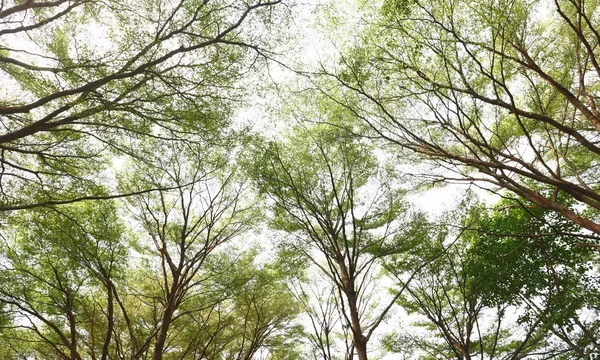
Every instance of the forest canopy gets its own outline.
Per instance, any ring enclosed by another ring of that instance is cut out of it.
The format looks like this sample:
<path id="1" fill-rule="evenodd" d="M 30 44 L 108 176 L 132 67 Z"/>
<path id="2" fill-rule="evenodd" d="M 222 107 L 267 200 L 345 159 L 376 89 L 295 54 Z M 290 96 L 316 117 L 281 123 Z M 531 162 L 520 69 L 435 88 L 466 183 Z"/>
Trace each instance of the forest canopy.
<path id="1" fill-rule="evenodd" d="M 0 0 L 0 359 L 126 360 L 465 359 L 600 359 L 600 3 L 593 0 L 384 0 L 378 1 L 214 0 Z"/>

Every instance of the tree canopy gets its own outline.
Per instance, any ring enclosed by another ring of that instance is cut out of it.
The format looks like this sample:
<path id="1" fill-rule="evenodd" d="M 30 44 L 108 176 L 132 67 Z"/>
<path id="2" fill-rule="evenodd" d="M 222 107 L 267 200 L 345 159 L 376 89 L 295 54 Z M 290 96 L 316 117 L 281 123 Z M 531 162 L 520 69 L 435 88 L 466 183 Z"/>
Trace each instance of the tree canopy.
<path id="1" fill-rule="evenodd" d="M 600 356 L 600 205 L 599 178 L 600 3 L 594 0 L 382 0 L 378 1 L 210 0 L 0 0 L 0 359 L 126 360 L 476 359 L 594 359 Z"/>

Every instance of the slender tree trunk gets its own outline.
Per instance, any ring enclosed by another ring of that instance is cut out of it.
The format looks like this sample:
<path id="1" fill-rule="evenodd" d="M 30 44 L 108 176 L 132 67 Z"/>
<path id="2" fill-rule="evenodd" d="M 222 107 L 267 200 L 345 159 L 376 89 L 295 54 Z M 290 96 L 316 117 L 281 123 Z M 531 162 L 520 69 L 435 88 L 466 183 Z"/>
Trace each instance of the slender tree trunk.
<path id="1" fill-rule="evenodd" d="M 113 294 L 112 287 L 109 280 L 107 280 L 106 286 L 108 294 L 107 303 L 107 322 L 108 322 L 106 335 L 101 356 L 101 360 L 106 360 L 108 359 L 110 343 L 112 338 L 112 334 L 114 326 L 114 309 Z"/>
<path id="2" fill-rule="evenodd" d="M 358 307 L 357 296 L 353 284 L 348 284 L 352 286 L 346 291 L 347 300 L 350 312 L 351 327 L 353 335 L 353 343 L 357 353 L 359 360 L 367 360 L 367 343 L 368 339 L 364 335 L 361 327 L 359 314 Z"/>
<path id="3" fill-rule="evenodd" d="M 356 300 L 353 304 L 350 300 L 349 303 L 351 319 L 351 324 L 353 335 L 353 343 L 355 348 L 358 355 L 359 360 L 367 360 L 367 338 L 363 335 L 358 315 L 358 310 L 356 306 Z"/>
<path id="4" fill-rule="evenodd" d="M 167 336 L 170 325 L 175 308 L 175 303 L 173 293 L 169 300 L 168 305 L 164 312 L 159 332 L 157 335 L 157 339 L 153 355 L 152 360 L 162 360 L 165 345 Z"/>
<path id="5" fill-rule="evenodd" d="M 73 360 L 79 360 L 79 355 L 77 349 L 77 343 L 76 322 L 75 317 L 71 309 L 69 309 L 68 316 L 69 325 L 70 331 L 70 359 Z"/>

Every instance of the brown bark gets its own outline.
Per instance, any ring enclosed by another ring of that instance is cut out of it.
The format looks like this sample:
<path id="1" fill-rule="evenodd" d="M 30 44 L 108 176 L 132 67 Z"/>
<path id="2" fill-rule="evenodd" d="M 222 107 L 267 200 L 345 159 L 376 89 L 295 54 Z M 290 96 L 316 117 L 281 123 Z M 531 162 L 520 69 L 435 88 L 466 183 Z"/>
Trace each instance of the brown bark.
<path id="1" fill-rule="evenodd" d="M 171 298 L 164 312 L 161 323 L 154 349 L 152 360 L 162 360 L 165 345 L 170 325 L 172 321 L 172 317 L 175 309 L 174 303 Z"/>
<path id="2" fill-rule="evenodd" d="M 350 315 L 350 325 L 353 337 L 353 344 L 359 359 L 360 360 L 367 360 L 367 346 L 368 338 L 363 333 L 360 320 L 360 316 L 358 308 L 358 299 L 353 278 L 350 278 L 345 268 L 345 264 L 341 263 L 342 271 L 341 277 L 344 293 L 347 299 Z"/>
<path id="3" fill-rule="evenodd" d="M 107 328 L 106 335 L 102 351 L 101 360 L 108 360 L 110 342 L 111 342 L 114 325 L 114 309 L 113 292 L 110 280 L 107 280 L 107 287 L 106 285 L 108 295 L 107 298 L 107 321 L 108 323 Z"/>

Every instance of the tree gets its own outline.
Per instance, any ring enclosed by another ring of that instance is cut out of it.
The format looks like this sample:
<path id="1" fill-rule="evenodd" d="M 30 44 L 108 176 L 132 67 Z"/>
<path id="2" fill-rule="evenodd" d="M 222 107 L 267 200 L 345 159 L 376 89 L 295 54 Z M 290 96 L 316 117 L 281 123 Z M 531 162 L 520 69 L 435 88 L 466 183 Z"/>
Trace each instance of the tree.
<path id="1" fill-rule="evenodd" d="M 0 276 L 3 286 L 0 290 L 0 302 L 3 306 L 3 314 L 7 315 L 8 321 L 0 328 L 2 348 L 9 350 L 8 358 L 17 358 L 74 359 L 92 358 L 105 359 L 117 357 L 118 351 L 115 347 L 114 336 L 119 325 L 117 284 L 122 280 L 128 263 L 123 223 L 116 216 L 116 208 L 112 202 L 82 203 L 57 210 L 53 209 L 38 209 L 12 218 L 13 226 L 3 237 L 3 261 L 0 271 Z"/>
<path id="2" fill-rule="evenodd" d="M 470 207 L 463 217 L 462 230 L 456 240 L 449 243 L 444 229 L 438 231 L 441 235 L 422 237 L 420 243 L 404 253 L 387 258 L 386 267 L 406 289 L 398 303 L 408 312 L 416 315 L 408 328 L 398 329 L 396 336 L 388 337 L 386 344 L 391 350 L 406 353 L 410 348 L 421 356 L 467 359 L 482 357 L 515 359 L 530 356 L 542 356 L 550 358 L 585 358 L 597 351 L 598 311 L 597 297 L 599 275 L 592 254 L 586 249 L 577 246 L 576 224 L 547 209 L 525 209 L 512 202 L 503 201 L 499 210 L 487 210 L 480 204 Z M 405 273 L 413 270 L 416 264 L 427 264 L 421 270 L 407 280 Z M 421 331 L 414 331 L 414 326 L 420 327 Z"/>
<path id="3" fill-rule="evenodd" d="M 599 33 L 598 3 L 593 1 L 493 1 L 481 0 L 454 2 L 431 0 L 401 1 L 389 0 L 378 10 L 377 19 L 364 33 L 361 43 L 352 46 L 342 57 L 339 69 L 322 71 L 331 80 L 320 88 L 334 100 L 346 106 L 371 127 L 375 134 L 400 148 L 432 160 L 437 169 L 425 175 L 435 181 L 462 181 L 491 186 L 491 190 L 505 189 L 537 206 L 555 211 L 592 233 L 600 234 L 598 178 L 598 137 L 600 114 L 597 109 L 600 69 L 598 65 Z M 581 245 L 598 249 L 597 238 L 582 241 Z M 338 96 L 341 85 L 344 96 Z M 544 192 L 549 186 L 554 191 Z"/>
<path id="4" fill-rule="evenodd" d="M 269 35 L 264 28 L 246 26 L 264 20 L 263 11 L 270 11 L 280 1 L 208 1 L 192 0 L 170 1 L 156 0 L 146 1 L 112 0 L 102 3 L 85 0 L 63 0 L 48 2 L 28 1 L 4 1 L 0 6 L 0 74 L 4 88 L 0 98 L 0 210 L 4 211 L 71 202 L 84 199 L 113 198 L 126 194 L 112 193 L 111 178 L 106 171 L 116 157 L 128 157 L 144 161 L 137 146 L 148 139 L 180 141 L 191 141 L 189 134 L 202 133 L 226 119 L 241 92 L 233 90 L 237 81 L 254 64 L 249 52 L 262 53 L 262 38 Z"/>
<path id="5" fill-rule="evenodd" d="M 161 360 L 166 351 L 171 334 L 179 333 L 171 329 L 207 305 L 194 299 L 202 294 L 204 282 L 209 281 L 204 273 L 205 263 L 216 249 L 247 230 L 256 214 L 242 196 L 244 185 L 236 181 L 232 171 L 227 165 L 226 151 L 230 148 L 205 147 L 196 145 L 161 147 L 159 143 L 153 142 L 147 145 L 153 149 L 154 156 L 146 158 L 145 162 L 135 164 L 129 176 L 122 181 L 123 187 L 141 188 L 153 188 L 172 189 L 136 195 L 130 198 L 134 218 L 147 233 L 149 241 L 140 243 L 140 252 L 147 257 L 152 282 L 159 291 L 149 295 L 155 304 L 155 327 L 149 335 L 155 338 L 152 360 Z M 200 308 L 188 308 L 188 304 L 202 304 Z"/>
<path id="6" fill-rule="evenodd" d="M 414 355 L 423 359 L 436 359 L 441 357 L 448 359 L 515 359 L 537 354 L 556 354 L 548 349 L 549 336 L 537 317 L 532 318 L 530 322 L 520 323 L 516 315 L 523 311 L 522 304 L 517 301 L 498 300 L 490 303 L 485 290 L 486 284 L 492 281 L 487 275 L 476 271 L 469 254 L 469 242 L 461 235 L 459 239 L 449 244 L 443 238 L 444 229 L 441 238 L 432 237 L 405 254 L 391 258 L 386 264 L 386 269 L 396 277 L 399 286 L 407 288 L 397 302 L 410 316 L 404 327 L 397 327 L 396 332 L 385 339 L 384 344 L 390 351 Z M 417 263 L 427 264 L 406 281 L 405 273 L 411 271 Z M 512 277 L 507 274 L 505 278 L 493 280 L 504 281 Z M 481 263 L 485 264 L 486 259 L 480 259 Z"/>
<path id="7" fill-rule="evenodd" d="M 375 276 L 384 245 L 402 236 L 399 226 L 407 224 L 404 216 L 406 209 L 401 190 L 392 188 L 385 167 L 379 166 L 369 146 L 345 131 L 324 125 L 317 125 L 312 127 L 299 127 L 282 143 L 269 142 L 258 150 L 249 170 L 260 188 L 271 199 L 274 215 L 271 226 L 292 234 L 296 240 L 288 244 L 296 253 L 301 254 L 312 262 L 335 288 L 343 325 L 350 329 L 352 337 L 351 357 L 355 351 L 360 360 L 367 359 L 367 344 L 373 333 L 383 320 L 392 305 L 369 311 L 369 306 L 374 306 L 370 287 Z M 343 113 L 338 113 L 338 120 L 343 122 Z"/>
<path id="8" fill-rule="evenodd" d="M 257 248 L 241 252 L 229 246 L 225 251 L 217 251 L 205 261 L 201 278 L 193 297 L 189 297 L 176 311 L 181 315 L 172 325 L 168 342 L 163 355 L 165 359 L 179 359 L 194 358 L 214 360 L 240 360 L 258 358 L 281 359 L 294 359 L 299 350 L 295 339 L 299 329 L 295 322 L 299 309 L 286 285 L 287 275 L 281 273 L 276 262 L 271 262 L 258 266 L 256 262 Z"/>
<path id="9" fill-rule="evenodd" d="M 166 146 L 160 142 L 150 142 L 144 150 L 149 155 L 143 163 L 132 164 L 121 178 L 120 186 L 125 190 L 152 187 L 162 189 L 152 193 L 139 193 L 128 198 L 131 212 L 127 222 L 134 228 L 145 230 L 145 234 L 127 231 L 115 202 L 79 202 L 56 208 L 36 208 L 12 214 L 3 239 L 3 257 L 0 278 L 6 284 L 0 291 L 1 314 L 0 341 L 9 358 L 33 356 L 42 359 L 182 359 L 192 355 L 212 359 L 250 359 L 260 352 L 269 353 L 275 360 L 284 347 L 291 354 L 295 346 L 290 343 L 298 331 L 293 323 L 298 311 L 292 295 L 285 285 L 286 275 L 275 265 L 267 264 L 261 267 L 253 264 L 256 252 L 233 256 L 218 255 L 218 250 L 247 230 L 261 216 L 251 207 L 250 198 L 242 196 L 245 188 L 228 165 L 231 147 Z"/>
<path id="10" fill-rule="evenodd" d="M 340 312 L 336 298 L 336 286 L 320 288 L 320 284 L 306 284 L 299 283 L 297 286 L 298 289 L 297 296 L 303 308 L 303 312 L 310 318 L 310 329 L 304 333 L 312 349 L 313 357 L 316 359 L 331 360 L 336 359 L 336 355 L 343 353 L 335 347 L 336 331 L 340 321 L 343 317 Z M 346 350 L 341 358 L 345 359 L 352 358 L 352 350 L 347 337 L 344 336 Z M 343 335 L 347 335 L 346 331 Z"/>
<path id="11" fill-rule="evenodd" d="M 476 232 L 470 236 L 472 243 L 469 250 L 469 271 L 486 280 L 482 283 L 481 290 L 485 304 L 505 304 L 525 308 L 521 320 L 523 324 L 538 324 L 561 344 L 554 346 L 557 354 L 566 353 L 568 357 L 576 356 L 584 358 L 599 351 L 598 332 L 600 324 L 598 317 L 600 309 L 598 301 L 599 283 L 598 263 L 588 250 L 577 245 L 581 242 L 577 225 L 555 213 L 541 208 L 526 209 L 512 202 L 504 201 L 500 210 L 493 212 L 480 211 L 477 217 L 478 226 Z"/>
<path id="12" fill-rule="evenodd" d="M 237 279 L 226 287 L 233 290 L 232 303 L 235 312 L 230 315 L 232 322 L 230 334 L 231 342 L 227 349 L 219 353 L 215 353 L 215 358 L 223 358 L 239 360 L 249 360 L 257 358 L 282 359 L 299 359 L 299 351 L 298 340 L 302 328 L 294 322 L 300 311 L 300 307 L 288 285 L 293 273 L 287 273 L 278 259 L 259 267 L 254 262 L 258 249 L 254 249 L 240 259 L 231 259 L 230 263 L 235 264 L 229 269 L 232 274 L 236 274 Z"/>

